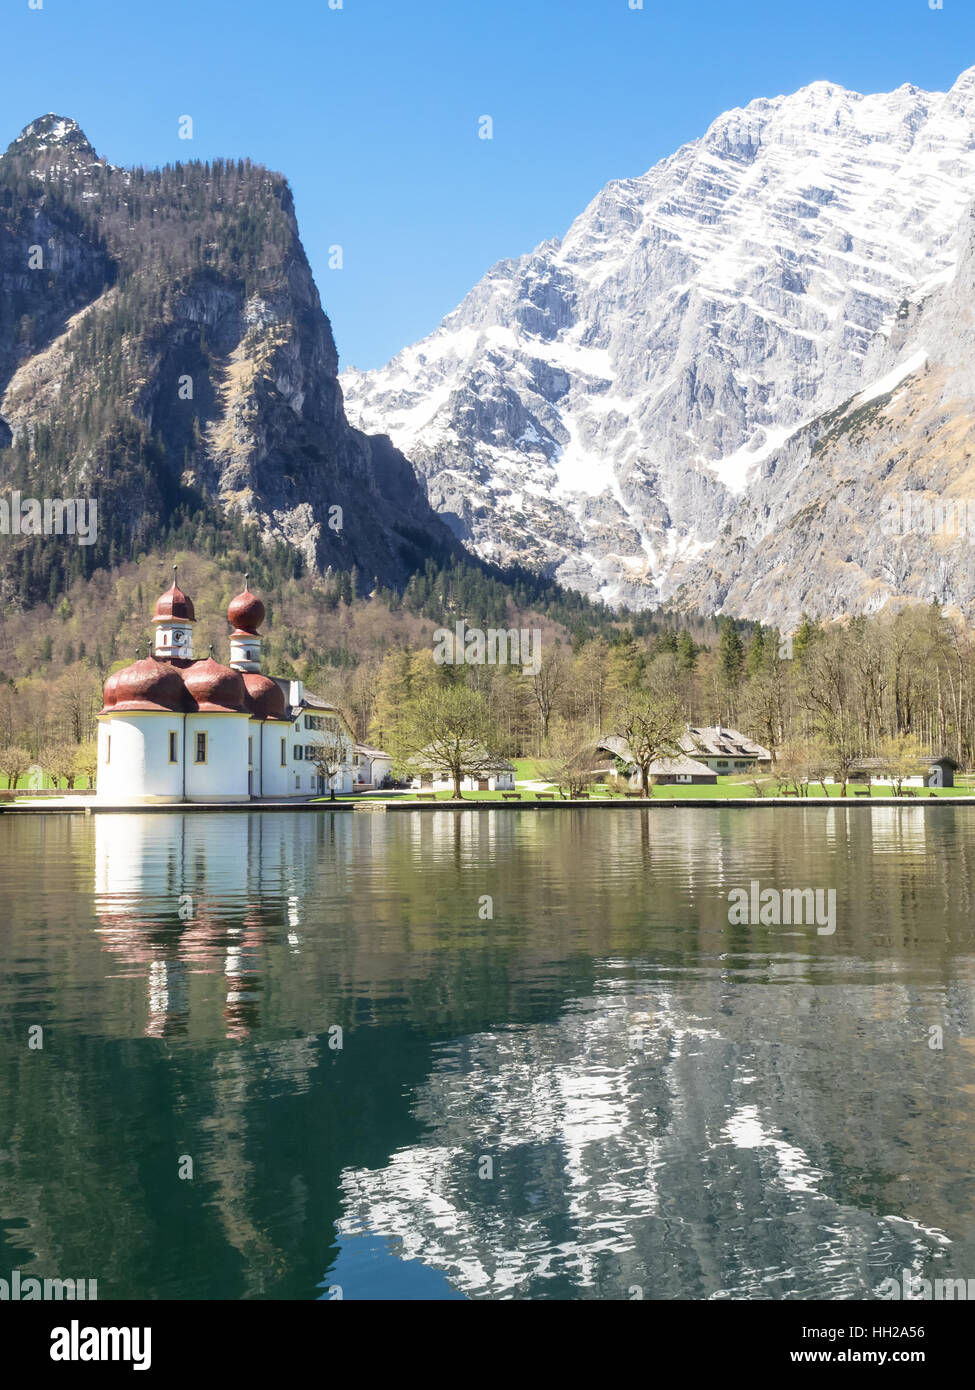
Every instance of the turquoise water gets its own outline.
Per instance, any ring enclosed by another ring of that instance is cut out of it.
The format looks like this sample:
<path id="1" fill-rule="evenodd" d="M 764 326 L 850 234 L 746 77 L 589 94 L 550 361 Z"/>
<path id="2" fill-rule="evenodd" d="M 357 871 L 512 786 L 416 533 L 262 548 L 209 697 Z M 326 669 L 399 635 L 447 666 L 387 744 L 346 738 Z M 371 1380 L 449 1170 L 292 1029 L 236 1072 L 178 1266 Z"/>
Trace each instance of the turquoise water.
<path id="1" fill-rule="evenodd" d="M 869 1297 L 888 1276 L 975 1277 L 974 821 L 968 808 L 790 808 L 781 812 L 676 807 L 651 810 L 463 813 L 0 816 L 5 911 L 0 934 L 0 1276 L 97 1278 L 100 1298 L 836 1299 Z M 836 930 L 729 924 L 729 891 L 750 885 L 836 889 Z"/>

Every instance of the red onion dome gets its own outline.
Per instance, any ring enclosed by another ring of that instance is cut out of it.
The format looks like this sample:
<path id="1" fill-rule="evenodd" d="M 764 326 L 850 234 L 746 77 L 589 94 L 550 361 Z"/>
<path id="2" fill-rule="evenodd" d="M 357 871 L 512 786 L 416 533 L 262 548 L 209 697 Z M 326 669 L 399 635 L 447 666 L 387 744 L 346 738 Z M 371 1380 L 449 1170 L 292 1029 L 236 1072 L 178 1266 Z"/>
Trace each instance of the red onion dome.
<path id="1" fill-rule="evenodd" d="M 252 672 L 242 673 L 242 679 L 247 692 L 250 708 L 257 718 L 264 719 L 285 718 L 285 698 L 279 686 L 267 676 Z"/>
<path id="2" fill-rule="evenodd" d="M 265 617 L 265 608 L 261 600 L 249 591 L 245 583 L 245 589 L 231 600 L 227 613 L 228 622 L 237 630 L 233 635 L 255 636 Z"/>
<path id="3" fill-rule="evenodd" d="M 197 661 L 180 673 L 187 692 L 200 712 L 250 712 L 246 688 L 240 674 L 231 668 L 220 664 L 209 657 L 204 660 Z"/>
<path id="4" fill-rule="evenodd" d="M 167 663 L 149 657 L 137 661 L 114 675 L 106 684 L 106 695 L 113 697 L 108 708 L 115 710 L 157 710 L 179 712 L 187 708 L 186 692 L 180 673 Z"/>
<path id="5" fill-rule="evenodd" d="M 177 620 L 191 622 L 195 622 L 195 611 L 192 599 L 180 590 L 175 580 L 172 585 L 156 602 L 153 617 L 160 620 Z"/>
<path id="6" fill-rule="evenodd" d="M 118 682 L 121 670 L 110 675 L 107 679 L 104 686 L 103 709 L 108 709 L 115 704 L 117 697 L 117 690 Z"/>

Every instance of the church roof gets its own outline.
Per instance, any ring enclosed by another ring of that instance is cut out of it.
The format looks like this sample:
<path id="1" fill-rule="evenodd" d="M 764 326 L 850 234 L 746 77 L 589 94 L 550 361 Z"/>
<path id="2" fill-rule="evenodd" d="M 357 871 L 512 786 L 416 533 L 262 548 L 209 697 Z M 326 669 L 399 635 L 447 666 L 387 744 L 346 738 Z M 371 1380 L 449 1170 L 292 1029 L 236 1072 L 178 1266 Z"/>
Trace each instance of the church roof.
<path id="1" fill-rule="evenodd" d="M 183 682 L 197 710 L 204 712 L 251 712 L 246 687 L 240 673 L 217 662 L 210 656 L 204 660 L 195 662 L 181 673 Z"/>
<path id="2" fill-rule="evenodd" d="M 104 711 L 185 711 L 189 704 L 181 673 L 167 663 L 147 656 L 109 677 L 105 686 Z"/>
<path id="3" fill-rule="evenodd" d="M 174 581 L 170 588 L 157 600 L 153 615 L 154 620 L 177 620 L 189 622 L 195 622 L 195 611 L 192 599 L 178 587 L 174 568 Z"/>
<path id="4" fill-rule="evenodd" d="M 266 616 L 264 605 L 258 597 L 250 592 L 245 579 L 245 589 L 232 599 L 227 612 L 227 619 L 234 630 L 233 636 L 256 636 L 259 628 Z"/>
<path id="5" fill-rule="evenodd" d="M 287 719 L 287 684 L 255 672 L 242 672 L 214 660 L 211 649 L 209 657 L 199 660 L 167 654 L 162 660 L 150 655 L 110 675 L 105 683 L 102 714 L 123 711 L 147 711 L 246 713 L 258 719 Z M 266 613 L 261 600 L 246 588 L 231 601 L 227 617 L 234 629 L 232 636 L 253 638 Z M 156 621 L 196 622 L 193 600 L 179 588 L 175 566 L 173 584 L 156 602 L 153 616 Z"/>

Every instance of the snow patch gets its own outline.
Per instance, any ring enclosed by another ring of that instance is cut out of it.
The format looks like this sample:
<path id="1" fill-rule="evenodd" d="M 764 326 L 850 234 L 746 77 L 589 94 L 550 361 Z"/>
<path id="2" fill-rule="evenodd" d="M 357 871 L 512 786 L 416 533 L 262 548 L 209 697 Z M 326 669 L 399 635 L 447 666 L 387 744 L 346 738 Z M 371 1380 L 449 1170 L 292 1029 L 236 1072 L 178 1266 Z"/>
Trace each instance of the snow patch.
<path id="1" fill-rule="evenodd" d="M 862 405 L 889 393 L 908 377 L 923 367 L 929 357 L 926 348 L 921 348 L 905 361 L 897 366 L 854 398 L 854 405 Z"/>
<path id="2" fill-rule="evenodd" d="M 736 495 L 742 493 L 750 481 L 756 467 L 774 453 L 793 435 L 803 428 L 806 422 L 774 429 L 764 429 L 765 441 L 759 448 L 754 448 L 754 438 L 723 459 L 704 461 L 721 483 Z"/>

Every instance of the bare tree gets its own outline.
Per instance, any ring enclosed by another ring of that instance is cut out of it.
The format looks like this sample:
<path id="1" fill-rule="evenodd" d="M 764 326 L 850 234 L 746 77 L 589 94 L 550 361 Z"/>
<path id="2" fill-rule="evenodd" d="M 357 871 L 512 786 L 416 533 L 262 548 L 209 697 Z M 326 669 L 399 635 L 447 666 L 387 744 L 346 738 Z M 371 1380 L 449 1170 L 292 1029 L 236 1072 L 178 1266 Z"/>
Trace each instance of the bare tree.
<path id="1" fill-rule="evenodd" d="M 39 760 L 40 764 L 52 779 L 57 788 L 63 780 L 67 789 L 72 789 L 77 772 L 76 763 L 77 745 L 65 742 L 54 742 L 42 749 Z"/>
<path id="2" fill-rule="evenodd" d="M 0 774 L 7 779 L 7 785 L 10 790 L 15 790 L 19 781 L 28 771 L 32 762 L 31 756 L 28 750 L 16 745 L 8 745 L 0 749 Z"/>
<path id="3" fill-rule="evenodd" d="M 336 799 L 333 779 L 340 773 L 348 758 L 348 742 L 337 732 L 319 732 L 314 735 L 314 742 L 309 746 L 312 751 L 311 760 L 319 775 L 327 781 L 332 802 Z"/>
<path id="4" fill-rule="evenodd" d="M 911 735 L 901 734 L 884 738 L 881 743 L 880 755 L 885 773 L 890 777 L 895 795 L 902 796 L 904 782 L 909 778 L 922 775 L 925 768 L 918 739 Z"/>
<path id="5" fill-rule="evenodd" d="M 660 757 L 679 757 L 682 753 L 680 741 L 686 729 L 686 723 L 679 703 L 672 697 L 660 697 L 648 691 L 638 691 L 619 707 L 614 717 L 616 732 L 626 740 L 633 761 L 640 771 L 642 788 L 649 795 L 653 795 L 649 769 L 652 763 Z"/>
<path id="6" fill-rule="evenodd" d="M 485 702 L 479 694 L 463 686 L 431 686 L 416 693 L 406 706 L 394 732 L 391 746 L 397 771 L 411 778 L 420 769 L 451 778 L 454 798 L 461 797 L 460 783 L 465 776 L 474 776 L 495 769 L 498 756 L 492 751 L 496 733 Z"/>
<path id="7" fill-rule="evenodd" d="M 551 719 L 566 682 L 567 670 L 559 649 L 555 648 L 541 663 L 539 671 L 532 678 L 532 693 L 539 713 L 542 741 L 548 740 Z"/>
<path id="8" fill-rule="evenodd" d="M 52 708 L 61 733 L 76 744 L 82 743 L 94 736 L 95 728 L 94 716 L 101 703 L 102 685 L 96 674 L 83 663 L 76 663 L 66 669 L 54 684 Z"/>
<path id="9" fill-rule="evenodd" d="M 75 756 L 75 768 L 78 775 L 87 780 L 90 787 L 94 788 L 96 783 L 98 759 L 98 752 L 97 741 L 89 740 L 78 747 Z"/>
<path id="10" fill-rule="evenodd" d="M 589 787 L 594 779 L 593 765 L 596 755 L 597 736 L 584 726 L 574 725 L 562 719 L 555 721 L 549 737 L 545 756 L 540 765 L 541 775 L 548 781 L 557 786 L 562 794 L 574 797 Z"/>
<path id="11" fill-rule="evenodd" d="M 796 742 L 784 745 L 779 751 L 775 767 L 775 773 L 778 781 L 780 794 L 783 789 L 790 790 L 800 797 L 807 795 L 811 772 L 808 748 L 804 744 Z"/>
<path id="12" fill-rule="evenodd" d="M 846 797 L 850 773 L 862 756 L 863 732 L 856 716 L 856 684 L 851 662 L 847 635 L 840 629 L 835 629 L 816 641 L 804 663 L 803 672 L 805 678 L 804 699 L 811 716 L 814 729 L 821 737 L 824 752 L 840 784 L 840 797 Z"/>

